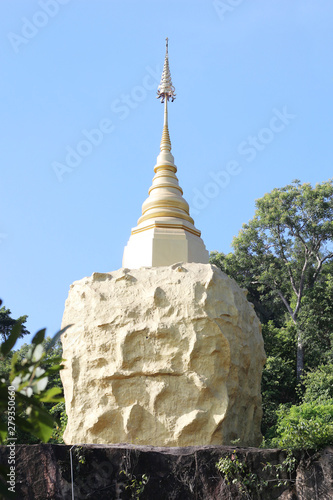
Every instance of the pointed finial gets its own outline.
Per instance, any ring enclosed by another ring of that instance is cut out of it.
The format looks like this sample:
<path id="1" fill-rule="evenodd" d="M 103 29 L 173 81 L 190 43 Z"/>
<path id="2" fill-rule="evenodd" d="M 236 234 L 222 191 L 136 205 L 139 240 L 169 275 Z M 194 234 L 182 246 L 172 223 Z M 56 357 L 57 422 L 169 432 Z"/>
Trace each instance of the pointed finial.
<path id="1" fill-rule="evenodd" d="M 169 66 L 168 53 L 168 36 L 166 39 L 166 51 L 163 71 L 160 84 L 158 88 L 157 94 L 157 98 L 161 100 L 162 104 L 166 98 L 168 101 L 171 97 L 172 102 L 176 98 L 175 89 L 172 83 L 171 75 Z"/>

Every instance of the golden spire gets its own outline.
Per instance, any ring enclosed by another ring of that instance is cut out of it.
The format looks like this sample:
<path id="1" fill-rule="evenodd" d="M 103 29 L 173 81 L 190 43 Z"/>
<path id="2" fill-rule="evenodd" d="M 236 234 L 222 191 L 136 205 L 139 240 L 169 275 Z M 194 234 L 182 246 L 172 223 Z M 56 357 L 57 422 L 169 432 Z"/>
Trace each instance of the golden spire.
<path id="1" fill-rule="evenodd" d="M 179 185 L 177 175 L 176 177 L 177 168 L 174 162 L 174 158 L 171 152 L 171 144 L 168 126 L 168 100 L 173 101 L 176 97 L 170 74 L 168 55 L 168 37 L 166 40 L 166 52 L 163 72 L 160 85 L 159 84 L 157 97 L 164 103 L 164 121 L 162 137 L 160 145 L 160 153 L 157 158 L 157 163 L 154 168 L 155 174 L 151 188 L 149 190 L 149 196 L 142 206 L 142 215 L 138 221 L 138 225 L 148 220 L 154 220 L 167 217 L 169 221 L 164 221 L 165 225 L 174 224 L 177 220 L 185 221 L 188 226 L 186 229 L 199 236 L 200 232 L 193 226 L 194 222 L 189 213 L 189 205 L 182 196 L 183 192 Z"/>
<path id="2" fill-rule="evenodd" d="M 161 99 L 161 103 L 164 103 L 164 123 L 162 137 L 160 145 L 161 152 L 163 150 L 171 151 L 171 142 L 168 127 L 168 104 L 169 98 L 173 102 L 176 97 L 175 90 L 174 86 L 172 85 L 171 72 L 170 74 L 168 51 L 168 38 L 166 38 L 166 51 L 163 71 L 160 84 L 158 88 L 157 94 L 157 98 Z"/>
<path id="3" fill-rule="evenodd" d="M 168 47 L 168 38 L 166 38 L 166 51 L 163 71 L 160 84 L 158 88 L 157 94 L 157 98 L 161 100 L 162 104 L 165 100 L 166 97 L 168 101 L 171 97 L 172 103 L 176 97 L 174 85 L 173 87 L 172 82 L 171 75 L 169 66 Z"/>

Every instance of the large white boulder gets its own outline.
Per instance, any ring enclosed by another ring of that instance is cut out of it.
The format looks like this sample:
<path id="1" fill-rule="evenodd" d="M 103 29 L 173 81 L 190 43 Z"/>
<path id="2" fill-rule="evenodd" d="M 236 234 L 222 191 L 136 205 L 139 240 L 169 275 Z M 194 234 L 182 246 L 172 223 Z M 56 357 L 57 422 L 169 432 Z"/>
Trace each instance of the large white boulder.
<path id="1" fill-rule="evenodd" d="M 72 284 L 66 303 L 62 326 L 73 324 L 62 336 L 65 364 L 61 374 L 65 395 L 68 423 L 64 436 L 66 444 L 85 443 L 118 443 L 123 442 L 161 446 L 180 446 L 214 444 L 229 444 L 237 438 L 242 446 L 257 446 L 261 441 L 260 425 L 262 413 L 261 404 L 261 378 L 265 357 L 260 325 L 252 306 L 239 286 L 214 265 L 187 263 L 163 267 L 144 268 L 132 270 L 124 269 L 109 273 L 96 273 Z"/>

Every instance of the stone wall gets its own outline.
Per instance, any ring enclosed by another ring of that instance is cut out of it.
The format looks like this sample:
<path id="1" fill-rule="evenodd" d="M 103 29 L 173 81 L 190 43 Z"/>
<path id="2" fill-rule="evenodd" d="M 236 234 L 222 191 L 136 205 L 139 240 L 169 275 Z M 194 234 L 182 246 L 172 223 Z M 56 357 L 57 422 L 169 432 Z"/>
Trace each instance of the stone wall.
<path id="1" fill-rule="evenodd" d="M 138 485 L 143 476 L 147 476 L 148 482 L 139 496 L 140 500 L 211 500 L 251 498 L 265 500 L 329 500 L 333 498 L 333 448 L 327 448 L 320 453 L 296 452 L 296 467 L 290 478 L 284 473 L 287 484 L 277 487 L 275 472 L 263 469 L 266 463 L 281 464 L 286 457 L 286 452 L 279 450 L 214 446 L 179 448 L 158 448 L 128 445 L 84 445 L 72 447 L 74 499 L 126 500 L 131 498 L 131 488 L 126 488 L 134 478 Z M 26 500 L 71 500 L 72 489 L 70 459 L 70 445 L 47 445 L 17 445 L 16 450 L 16 492 L 18 498 Z M 259 495 L 252 491 L 250 497 L 242 496 L 236 484 L 229 486 L 215 466 L 221 456 L 231 457 L 236 455 L 242 463 L 246 464 L 248 473 L 253 473 L 262 480 L 267 480 L 267 484 Z M 0 446 L 0 463 L 6 465 L 9 453 L 9 448 Z"/>

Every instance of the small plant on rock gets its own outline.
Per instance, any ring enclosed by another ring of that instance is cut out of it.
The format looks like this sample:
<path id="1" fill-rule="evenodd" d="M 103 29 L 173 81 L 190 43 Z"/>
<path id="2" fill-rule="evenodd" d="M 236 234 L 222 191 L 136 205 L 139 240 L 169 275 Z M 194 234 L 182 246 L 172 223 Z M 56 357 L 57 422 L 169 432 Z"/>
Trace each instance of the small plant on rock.
<path id="1" fill-rule="evenodd" d="M 236 453 L 235 449 L 231 456 L 232 457 L 225 456 L 220 458 L 216 465 L 217 468 L 223 475 L 227 484 L 229 485 L 234 484 L 238 489 L 241 494 L 246 496 L 250 496 L 252 492 L 257 491 L 261 485 L 257 474 L 251 472 L 245 462 L 242 462 Z"/>
<path id="2" fill-rule="evenodd" d="M 131 498 L 134 500 L 139 500 L 141 495 L 144 491 L 145 487 L 149 480 L 149 478 L 146 474 L 142 474 L 141 479 L 133 474 L 129 473 L 122 469 L 121 474 L 125 475 L 128 483 L 125 488 L 126 490 L 130 490 L 131 494 Z"/>

